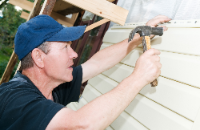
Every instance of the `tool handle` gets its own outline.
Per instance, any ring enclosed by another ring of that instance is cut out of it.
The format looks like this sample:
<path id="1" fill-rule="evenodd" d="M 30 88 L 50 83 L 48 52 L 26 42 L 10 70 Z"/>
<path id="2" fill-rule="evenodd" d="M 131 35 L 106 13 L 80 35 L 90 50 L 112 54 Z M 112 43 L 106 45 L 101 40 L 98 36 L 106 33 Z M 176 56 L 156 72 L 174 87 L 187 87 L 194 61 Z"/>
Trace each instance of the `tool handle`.
<path id="1" fill-rule="evenodd" d="M 150 38 L 149 36 L 144 36 L 143 39 L 144 40 L 146 41 L 143 41 L 143 50 L 144 52 L 150 49 L 151 49 Z M 156 87 L 158 84 L 158 82 L 156 78 L 152 83 L 151 81 L 151 87 Z M 146 43 L 146 44 L 145 45 L 145 43 Z"/>

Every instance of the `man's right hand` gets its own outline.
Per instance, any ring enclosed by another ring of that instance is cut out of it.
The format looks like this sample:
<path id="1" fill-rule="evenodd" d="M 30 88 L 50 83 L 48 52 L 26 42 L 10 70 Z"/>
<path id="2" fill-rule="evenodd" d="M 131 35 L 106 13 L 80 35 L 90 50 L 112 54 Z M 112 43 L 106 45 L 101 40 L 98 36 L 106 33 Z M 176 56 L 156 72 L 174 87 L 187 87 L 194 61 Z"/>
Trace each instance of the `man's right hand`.
<path id="1" fill-rule="evenodd" d="M 141 81 L 141 87 L 143 87 L 148 84 L 154 80 L 160 75 L 161 71 L 160 69 L 161 69 L 160 56 L 159 58 L 160 53 L 161 52 L 155 49 L 150 49 L 140 56 L 140 57 L 137 61 L 135 67 L 135 68 L 131 76 L 133 76 L 139 81 Z"/>

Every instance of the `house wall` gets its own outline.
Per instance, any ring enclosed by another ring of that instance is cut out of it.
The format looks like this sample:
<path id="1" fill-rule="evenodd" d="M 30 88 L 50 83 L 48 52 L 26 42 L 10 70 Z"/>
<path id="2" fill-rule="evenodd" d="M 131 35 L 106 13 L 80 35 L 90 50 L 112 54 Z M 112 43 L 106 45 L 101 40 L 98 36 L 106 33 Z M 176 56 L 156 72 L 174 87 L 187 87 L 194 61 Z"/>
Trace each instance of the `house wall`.
<path id="1" fill-rule="evenodd" d="M 200 35 L 200 20 L 180 21 L 176 21 L 172 20 L 171 23 L 164 24 L 169 28 L 162 37 L 156 36 L 152 41 L 152 47 L 157 49 L 162 52 L 160 56 L 162 65 L 161 74 L 158 79 L 158 87 L 152 87 L 148 85 L 143 88 L 131 103 L 122 113 L 106 130 L 180 130 L 200 130 L 200 56 L 200 43 L 199 39 Z M 67 107 L 77 110 L 97 97 L 111 90 L 118 85 L 121 81 L 132 73 L 134 69 L 136 61 L 142 53 L 142 46 L 140 45 L 124 58 L 121 62 L 110 69 L 89 80 L 87 85 L 80 99 L 79 103 L 71 103 Z M 128 38 L 129 34 L 133 28 L 139 25 L 144 25 L 141 23 L 136 24 L 130 23 L 123 26 L 115 25 L 109 29 L 104 37 L 103 42 L 102 49 Z"/>

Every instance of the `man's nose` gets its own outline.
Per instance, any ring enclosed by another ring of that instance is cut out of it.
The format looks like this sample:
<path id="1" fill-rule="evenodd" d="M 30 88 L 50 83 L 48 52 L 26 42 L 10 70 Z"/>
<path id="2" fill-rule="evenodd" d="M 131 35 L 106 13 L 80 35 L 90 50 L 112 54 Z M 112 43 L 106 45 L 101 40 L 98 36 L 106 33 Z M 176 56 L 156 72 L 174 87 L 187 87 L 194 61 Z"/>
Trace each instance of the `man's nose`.
<path id="1" fill-rule="evenodd" d="M 79 56 L 78 55 L 70 46 L 70 58 L 75 59 Z"/>

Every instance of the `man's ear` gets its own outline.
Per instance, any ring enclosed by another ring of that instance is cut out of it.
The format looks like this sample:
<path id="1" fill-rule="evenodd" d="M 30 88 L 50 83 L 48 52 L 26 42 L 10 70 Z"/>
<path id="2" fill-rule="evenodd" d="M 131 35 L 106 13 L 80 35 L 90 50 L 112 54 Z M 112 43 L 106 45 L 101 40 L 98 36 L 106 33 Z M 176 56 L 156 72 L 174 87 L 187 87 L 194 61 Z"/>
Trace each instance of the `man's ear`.
<path id="1" fill-rule="evenodd" d="M 33 50 L 31 54 L 33 60 L 36 66 L 40 67 L 38 68 L 43 68 L 44 66 L 44 58 L 46 54 L 41 50 L 37 48 L 33 49 Z"/>

